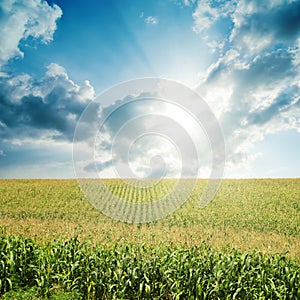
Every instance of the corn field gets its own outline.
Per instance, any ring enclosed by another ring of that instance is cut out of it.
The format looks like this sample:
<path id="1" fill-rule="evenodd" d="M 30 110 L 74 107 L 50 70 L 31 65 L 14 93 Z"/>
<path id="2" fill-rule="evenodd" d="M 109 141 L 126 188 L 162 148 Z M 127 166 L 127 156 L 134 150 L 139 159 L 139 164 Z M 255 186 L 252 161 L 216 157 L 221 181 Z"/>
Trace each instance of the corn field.
<path id="1" fill-rule="evenodd" d="M 199 209 L 198 200 L 205 185 L 205 180 L 199 180 L 192 195 L 180 209 L 166 218 L 147 224 L 129 224 L 112 220 L 101 214 L 87 201 L 74 180 L 0 180 L 0 299 L 54 299 L 59 300 L 66 299 L 300 299 L 300 179 L 254 179 L 250 180 L 224 180 L 220 189 L 214 200 L 204 209 Z M 107 184 L 114 194 L 121 195 L 130 201 L 144 201 L 145 196 L 156 197 L 171 189 L 175 181 L 168 180 L 150 189 L 127 188 L 119 180 L 106 180 Z"/>
<path id="2" fill-rule="evenodd" d="M 215 251 L 204 244 L 186 249 L 159 246 L 154 248 L 147 248 L 144 244 L 137 247 L 130 245 L 125 245 L 104 248 L 99 245 L 94 246 L 88 243 L 80 243 L 76 237 L 66 242 L 55 241 L 46 245 L 39 245 L 34 240 L 20 236 L 6 235 L 2 234 L 0 240 L 0 291 L 2 295 L 12 289 L 27 289 L 35 287 L 38 295 L 42 297 L 50 297 L 59 292 L 71 292 L 75 298 L 80 299 L 300 299 L 300 267 L 294 262 L 287 259 L 282 255 L 264 255 L 259 252 L 244 254 L 236 250 L 229 253 Z"/>

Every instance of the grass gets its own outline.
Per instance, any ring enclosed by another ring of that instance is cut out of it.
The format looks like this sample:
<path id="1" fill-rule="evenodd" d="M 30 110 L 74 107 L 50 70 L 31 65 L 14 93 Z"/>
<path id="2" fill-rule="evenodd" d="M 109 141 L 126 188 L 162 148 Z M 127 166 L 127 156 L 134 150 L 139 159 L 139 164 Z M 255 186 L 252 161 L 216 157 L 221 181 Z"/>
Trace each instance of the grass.
<path id="1" fill-rule="evenodd" d="M 83 257 L 89 257 L 93 251 L 107 251 L 105 255 L 112 261 L 116 255 L 120 261 L 127 259 L 129 269 L 122 275 L 128 282 L 127 286 L 121 279 L 105 283 L 105 287 L 112 286 L 113 292 L 101 292 L 107 299 L 127 297 L 131 298 L 146 298 L 185 299 L 192 298 L 184 284 L 191 275 L 192 281 L 189 285 L 199 299 L 225 298 L 250 299 L 250 289 L 258 299 L 297 299 L 300 292 L 299 282 L 300 242 L 300 179 L 248 179 L 246 180 L 224 180 L 214 200 L 204 209 L 199 208 L 198 203 L 206 181 L 199 180 L 193 193 L 184 205 L 173 214 L 165 218 L 149 224 L 128 224 L 112 220 L 98 212 L 86 199 L 80 190 L 75 180 L 0 180 L 0 217 L 1 239 L 6 240 L 14 240 L 21 244 L 28 243 L 36 250 L 35 260 L 46 259 L 52 251 L 62 248 L 66 241 L 73 241 L 76 235 L 76 241 L 73 246 L 81 249 Z M 49 297 L 53 299 L 94 299 L 97 292 L 94 284 L 89 293 L 87 286 L 70 288 L 68 284 L 56 282 L 55 276 L 64 276 L 57 272 L 51 273 L 47 287 L 42 288 L 36 283 L 29 285 L 16 278 L 17 270 L 12 277 L 13 288 L 10 292 L 9 280 L 2 280 L 3 299 L 19 299 L 28 293 L 27 299 L 38 297 Z M 155 187 L 141 190 L 137 187 L 129 188 L 118 180 L 107 180 L 106 183 L 115 195 L 124 197 L 128 201 L 145 201 L 145 196 L 152 200 L 172 187 L 173 181 L 162 181 Z M 142 274 L 160 273 L 159 268 L 164 268 L 168 275 L 144 281 L 142 292 L 134 294 L 129 284 L 134 268 L 131 256 L 140 256 L 145 265 L 140 264 L 137 270 Z M 209 257 L 213 257 L 214 269 L 208 269 Z M 95 266 L 91 265 L 90 276 L 95 276 Z M 185 266 L 183 262 L 186 254 L 189 264 Z M 117 245 L 121 251 L 113 255 Z M 197 283 L 196 275 L 204 280 Z M 181 269 L 183 273 L 182 278 L 178 278 Z M 209 273 L 197 273 L 198 269 Z M 48 268 L 54 269 L 49 261 Z M 161 281 L 165 282 L 163 287 L 159 285 Z M 211 277 L 211 285 L 206 284 Z M 18 256 L 13 248 L 14 257 Z M 201 287 L 198 292 L 193 289 Z M 292 295 L 287 298 L 281 295 Z M 2 251 L 0 256 L 7 252 Z M 36 270 L 41 270 L 41 265 Z"/>

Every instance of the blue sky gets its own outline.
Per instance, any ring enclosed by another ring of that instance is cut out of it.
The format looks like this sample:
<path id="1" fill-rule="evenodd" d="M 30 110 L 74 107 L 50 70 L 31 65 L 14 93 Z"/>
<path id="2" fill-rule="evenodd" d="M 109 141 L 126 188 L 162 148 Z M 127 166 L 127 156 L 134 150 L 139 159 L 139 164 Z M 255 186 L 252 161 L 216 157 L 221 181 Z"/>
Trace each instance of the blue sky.
<path id="1" fill-rule="evenodd" d="M 299 157 L 300 141 L 300 1 L 286 0 L 271 1 L 245 0 L 234 1 L 178 0 L 136 1 L 132 0 L 70 1 L 48 0 L 0 0 L 0 178 L 17 178 L 21 177 L 42 178 L 74 178 L 72 156 L 73 136 L 78 119 L 88 104 L 105 90 L 123 81 L 144 77 L 161 77 L 175 80 L 188 86 L 204 98 L 215 114 L 223 130 L 226 147 L 226 168 L 225 177 L 300 177 L 300 161 Z M 140 148 L 132 153 L 131 162 L 141 173 L 147 169 L 141 155 L 157 153 Z M 155 142 L 167 166 L 172 165 L 175 155 L 164 143 Z M 112 173 L 105 169 L 109 165 L 107 156 L 102 163 L 104 175 Z M 107 133 L 110 140 L 116 133 L 111 130 Z M 109 103 L 107 109 L 114 107 L 115 103 Z M 133 108 L 130 117 L 136 113 L 137 108 Z M 146 142 L 141 146 L 145 147 L 150 143 Z M 100 103 L 100 111 L 105 107 Z M 159 113 L 160 106 L 154 108 Z"/>
<path id="2" fill-rule="evenodd" d="M 56 3 L 61 9 L 63 13 L 61 18 L 57 20 L 57 28 L 53 36 L 54 41 L 46 45 L 35 45 L 39 49 L 27 47 L 25 56 L 15 67 L 25 72 L 31 71 L 42 76 L 45 66 L 53 62 L 63 66 L 76 82 L 88 79 L 98 92 L 119 82 L 133 78 L 163 75 L 181 80 L 184 73 L 184 81 L 196 84 L 198 71 L 207 68 L 212 59 L 206 45 L 193 30 L 192 6 L 180 6 L 171 1 L 90 1 L 84 2 L 76 0 L 74 1 L 49 1 L 52 5 Z"/>

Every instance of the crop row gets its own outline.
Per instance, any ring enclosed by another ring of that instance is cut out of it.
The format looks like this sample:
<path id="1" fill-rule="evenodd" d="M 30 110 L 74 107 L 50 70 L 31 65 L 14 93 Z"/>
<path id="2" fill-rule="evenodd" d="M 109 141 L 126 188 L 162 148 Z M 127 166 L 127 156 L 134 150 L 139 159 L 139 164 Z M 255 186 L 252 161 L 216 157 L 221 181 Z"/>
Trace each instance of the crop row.
<path id="1" fill-rule="evenodd" d="M 282 255 L 265 255 L 260 252 L 242 253 L 236 250 L 228 252 L 219 252 L 203 244 L 188 248 L 181 248 L 158 246 L 153 248 L 142 245 L 137 246 L 127 245 L 105 247 L 79 242 L 77 238 L 73 238 L 67 241 L 53 241 L 45 245 L 37 243 L 35 240 L 16 235 L 2 234 L 0 238 L 0 296 L 11 290 L 26 290 L 35 287 L 41 297 L 49 297 L 59 292 L 75 292 L 79 299 L 300 299 L 300 268 L 298 264 Z"/>

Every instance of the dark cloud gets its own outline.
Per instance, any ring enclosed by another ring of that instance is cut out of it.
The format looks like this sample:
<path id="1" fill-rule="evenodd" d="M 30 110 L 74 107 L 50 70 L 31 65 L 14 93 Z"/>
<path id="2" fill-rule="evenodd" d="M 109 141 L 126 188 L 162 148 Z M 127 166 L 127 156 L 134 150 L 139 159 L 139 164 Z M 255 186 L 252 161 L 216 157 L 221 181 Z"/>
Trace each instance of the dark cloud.
<path id="1" fill-rule="evenodd" d="M 262 38 L 269 34 L 274 38 L 273 43 L 293 41 L 296 38 L 300 31 L 300 2 L 298 1 L 284 2 L 280 5 L 276 6 L 275 4 L 273 7 L 269 0 L 265 2 L 259 1 L 248 1 L 256 4 L 258 12 L 255 12 L 251 14 L 245 14 L 241 25 L 238 30 L 238 34 L 242 37 L 243 34 L 248 35 L 249 33 L 258 35 Z"/>
<path id="2" fill-rule="evenodd" d="M 295 106 L 300 103 L 299 98 L 299 92 L 300 90 L 298 86 L 293 86 L 289 88 L 288 88 L 281 93 L 278 97 L 276 97 L 270 105 L 262 109 L 256 111 L 250 114 L 248 118 L 248 125 L 262 125 L 273 119 L 274 117 L 283 112 L 291 108 L 291 104 Z"/>
<path id="3" fill-rule="evenodd" d="M 251 60 L 245 67 L 241 67 L 236 63 L 239 59 L 227 61 L 222 59 L 211 70 L 206 79 L 205 84 L 226 84 L 226 81 L 233 80 L 236 87 L 236 89 L 244 90 L 245 88 L 248 90 L 253 87 L 272 84 L 277 81 L 289 77 L 293 77 L 298 74 L 298 70 L 294 67 L 293 62 L 295 54 L 287 49 L 279 49 L 270 52 L 258 55 Z"/>
<path id="4" fill-rule="evenodd" d="M 285 78 L 294 76 L 299 72 L 293 66 L 293 60 L 294 54 L 287 50 L 280 49 L 271 52 L 264 55 L 258 55 L 252 62 L 249 67 L 241 70 L 237 70 L 234 76 L 238 87 L 240 85 L 243 87 L 255 86 L 272 84 L 277 81 Z"/>
<path id="5" fill-rule="evenodd" d="M 278 11 L 274 14 L 273 25 L 273 27 L 275 23 L 276 32 L 276 36 L 277 36 L 282 39 L 288 38 L 292 40 L 297 37 L 300 31 L 300 2 L 298 1 L 293 1 L 295 2 L 288 3 L 287 6 L 282 9 Z"/>
<path id="6" fill-rule="evenodd" d="M 3 139 L 32 137 L 33 134 L 36 138 L 45 135 L 45 132 L 51 132 L 51 138 L 56 139 L 72 141 L 76 124 L 82 112 L 88 103 L 90 94 L 87 93 L 86 99 L 84 94 L 79 96 L 78 87 L 66 77 L 61 77 L 51 81 L 51 77 L 47 76 L 41 82 L 32 82 L 28 90 L 23 92 L 25 96 L 19 95 L 19 99 L 15 99 L 8 81 L 6 77 L 0 79 L 0 122 L 6 127 L 1 130 L 0 134 Z M 43 94 L 43 87 L 47 88 L 47 92 Z"/>
<path id="7" fill-rule="evenodd" d="M 249 118 L 248 126 L 254 125 L 255 120 L 258 121 L 256 125 L 263 125 L 269 120 L 282 112 L 279 108 L 285 98 L 290 104 L 295 96 L 299 92 L 299 88 L 292 82 L 296 78 L 299 71 L 293 66 L 294 54 L 289 49 L 279 49 L 274 51 L 256 56 L 247 66 L 240 68 L 238 58 L 230 60 L 221 60 L 212 70 L 209 74 L 205 83 L 202 88 L 206 86 L 212 89 L 219 86 L 227 87 L 233 89 L 227 104 L 227 109 L 221 114 L 221 123 L 225 135 L 232 135 L 235 131 L 246 127 L 242 123 L 245 118 Z M 257 101 L 257 94 L 268 91 L 271 94 L 277 87 L 282 89 L 280 96 L 273 100 L 274 105 L 264 111 L 258 112 L 256 117 L 254 117 L 256 109 Z M 259 115 L 266 113 L 265 122 L 262 122 L 262 116 Z"/>
<path id="8" fill-rule="evenodd" d="M 63 68 L 55 64 L 51 64 L 45 76 L 39 80 L 35 80 L 28 75 L 6 76 L 0 77 L 0 153 L 4 153 L 0 158 L 0 177 L 58 177 L 73 177 L 71 142 L 73 141 L 73 137 L 77 122 L 86 106 L 93 97 L 94 91 L 87 81 L 80 85 L 75 84 L 67 75 Z M 94 125 L 98 107 L 89 115 L 82 139 L 89 136 L 89 128 Z"/>

